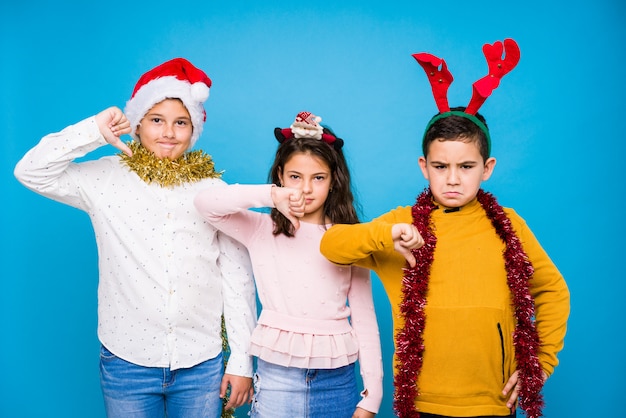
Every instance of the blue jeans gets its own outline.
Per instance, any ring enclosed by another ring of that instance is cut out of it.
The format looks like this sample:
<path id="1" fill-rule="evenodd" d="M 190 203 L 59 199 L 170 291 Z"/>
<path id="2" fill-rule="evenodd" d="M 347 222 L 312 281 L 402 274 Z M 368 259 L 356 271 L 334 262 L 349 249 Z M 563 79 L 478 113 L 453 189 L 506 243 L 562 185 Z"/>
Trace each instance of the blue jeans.
<path id="1" fill-rule="evenodd" d="M 266 362 L 259 358 L 254 379 L 255 394 L 250 414 L 252 418 L 351 418 L 356 408 L 359 398 L 355 373 L 355 365 L 351 364 L 337 369 L 305 369 L 285 367 Z"/>
<path id="2" fill-rule="evenodd" d="M 187 369 L 180 369 L 172 371 L 168 368 L 148 367 L 140 366 L 120 359 L 102 345 L 100 359 L 100 376 L 107 417 L 114 418 L 191 418 L 220 417 L 222 409 L 222 400 L 218 397 L 223 373 L 223 361 L 221 352 L 217 357 Z"/>

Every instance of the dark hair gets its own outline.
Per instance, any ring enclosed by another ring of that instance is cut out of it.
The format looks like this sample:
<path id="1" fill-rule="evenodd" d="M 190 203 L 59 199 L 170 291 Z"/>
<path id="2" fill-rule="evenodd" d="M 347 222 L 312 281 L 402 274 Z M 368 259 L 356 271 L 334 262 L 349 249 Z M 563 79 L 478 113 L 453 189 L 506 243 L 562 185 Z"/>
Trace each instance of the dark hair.
<path id="1" fill-rule="evenodd" d="M 435 121 L 427 130 L 424 135 L 422 143 L 422 150 L 424 157 L 427 157 L 431 142 L 436 140 L 447 141 L 454 141 L 459 140 L 469 142 L 476 142 L 483 160 L 486 161 L 489 157 L 489 149 L 488 140 L 482 129 L 475 123 L 466 117 L 455 115 L 451 115 Z M 485 118 L 477 112 L 475 115 L 487 128 Z M 456 107 L 449 110 L 452 111 L 465 111 L 465 107 Z"/>
<path id="2" fill-rule="evenodd" d="M 279 174 L 284 171 L 284 166 L 295 153 L 301 153 L 317 157 L 328 165 L 331 175 L 331 186 L 332 190 L 328 195 L 323 207 L 324 214 L 330 219 L 331 223 L 355 224 L 359 222 L 351 186 L 349 170 L 342 149 L 337 150 L 332 146 L 320 140 L 308 138 L 292 138 L 281 143 L 276 152 L 275 158 L 268 177 L 271 183 L 280 186 Z M 274 235 L 283 234 L 289 237 L 294 237 L 295 229 L 289 220 L 275 208 L 271 209 L 271 217 L 274 223 Z"/>

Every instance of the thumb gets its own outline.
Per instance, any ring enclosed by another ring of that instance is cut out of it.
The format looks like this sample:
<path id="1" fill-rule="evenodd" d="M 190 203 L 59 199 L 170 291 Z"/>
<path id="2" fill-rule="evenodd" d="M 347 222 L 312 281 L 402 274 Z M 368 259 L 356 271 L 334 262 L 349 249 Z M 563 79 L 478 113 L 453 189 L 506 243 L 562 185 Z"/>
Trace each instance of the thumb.
<path id="1" fill-rule="evenodd" d="M 132 157 L 133 154 L 131 149 L 129 148 L 127 144 L 122 141 L 118 139 L 118 142 L 112 144 L 113 146 L 121 151 L 125 154 L 130 157 Z"/>
<path id="2" fill-rule="evenodd" d="M 416 263 L 416 259 L 415 258 L 410 250 L 407 250 L 404 255 L 405 258 L 409 264 L 411 268 L 415 267 Z"/>
<path id="3" fill-rule="evenodd" d="M 298 230 L 300 226 L 300 222 L 298 218 L 292 215 L 287 216 L 288 221 L 289 220 L 296 230 Z"/>

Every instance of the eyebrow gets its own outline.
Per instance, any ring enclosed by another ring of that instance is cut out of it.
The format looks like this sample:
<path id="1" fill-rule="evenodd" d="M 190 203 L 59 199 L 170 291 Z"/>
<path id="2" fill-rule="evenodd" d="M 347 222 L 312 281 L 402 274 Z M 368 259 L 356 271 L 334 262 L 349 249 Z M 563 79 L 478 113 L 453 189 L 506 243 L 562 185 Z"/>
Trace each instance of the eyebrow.
<path id="1" fill-rule="evenodd" d="M 147 116 L 154 117 L 158 117 L 162 119 L 165 119 L 164 115 L 160 113 L 154 112 L 149 112 L 144 116 L 147 117 Z M 174 118 L 175 120 L 179 120 L 183 119 L 191 121 L 191 118 L 186 116 L 179 116 Z"/>
<path id="2" fill-rule="evenodd" d="M 286 171 L 286 174 L 293 174 L 304 175 L 300 172 L 295 170 L 288 170 L 290 171 Z M 330 175 L 330 172 L 318 172 L 316 173 L 315 173 L 310 174 L 314 176 L 321 175 Z"/>
<path id="3" fill-rule="evenodd" d="M 459 165 L 474 165 L 478 164 L 478 162 L 474 160 L 466 160 L 468 161 L 463 161 L 458 164 Z M 432 160 L 429 164 L 434 165 L 450 165 L 450 163 L 441 161 Z"/>

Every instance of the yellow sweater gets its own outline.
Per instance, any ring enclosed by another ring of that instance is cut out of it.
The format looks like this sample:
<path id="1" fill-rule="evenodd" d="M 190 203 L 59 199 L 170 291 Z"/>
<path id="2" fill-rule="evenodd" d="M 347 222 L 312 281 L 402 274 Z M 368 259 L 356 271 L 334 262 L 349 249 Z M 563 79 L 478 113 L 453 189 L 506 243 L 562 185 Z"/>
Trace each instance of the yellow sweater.
<path id="1" fill-rule="evenodd" d="M 504 265 L 503 251 L 505 247 L 479 203 L 475 200 L 458 211 L 447 213 L 440 209 L 433 211 L 432 218 L 437 239 L 428 290 L 424 336 L 425 349 L 422 370 L 418 379 L 419 394 L 415 403 L 419 411 L 441 415 L 456 416 L 506 415 L 510 413 L 501 392 L 505 383 L 516 368 L 512 335 L 515 328 L 514 313 Z M 411 206 L 397 208 L 368 223 L 334 226 L 327 231 L 321 242 L 321 252 L 336 264 L 356 264 L 374 270 L 383 283 L 391 304 L 395 331 L 403 326 L 399 308 L 402 301 L 402 281 L 405 259 L 394 250 L 390 229 L 394 223 L 412 223 Z M 569 291 L 563 278 L 521 217 L 511 209 L 505 210 L 535 270 L 529 289 L 535 299 L 537 328 L 541 342 L 539 357 L 543 370 L 550 376 L 558 362 L 557 353 L 562 349 L 569 309 Z"/>

